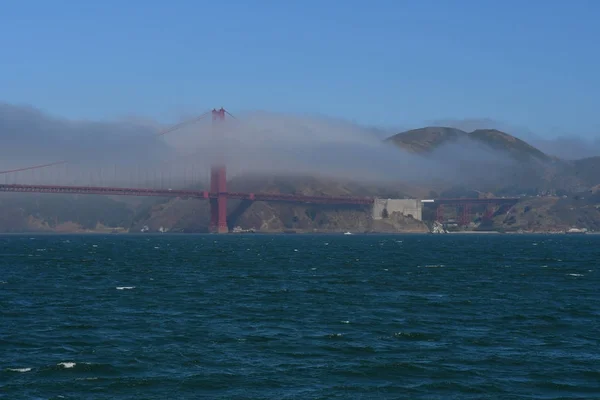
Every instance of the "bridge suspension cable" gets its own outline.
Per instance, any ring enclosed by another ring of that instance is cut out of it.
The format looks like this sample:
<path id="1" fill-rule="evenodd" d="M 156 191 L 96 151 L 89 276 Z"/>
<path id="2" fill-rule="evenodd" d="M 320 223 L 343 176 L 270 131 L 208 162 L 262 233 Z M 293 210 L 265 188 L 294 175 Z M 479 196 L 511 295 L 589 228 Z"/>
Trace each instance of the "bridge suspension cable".
<path id="1" fill-rule="evenodd" d="M 224 108 L 224 112 L 231 117 L 236 120 L 237 120 L 237 118 L 227 110 L 225 109 Z"/>
<path id="2" fill-rule="evenodd" d="M 45 164 L 26 167 L 10 170 L 8 170 L 0 171 L 0 174 L 4 174 L 20 172 L 30 170 L 38 169 L 57 165 L 64 164 L 67 162 L 65 161 L 56 161 L 58 162 L 54 162 Z"/>
<path id="3" fill-rule="evenodd" d="M 212 111 L 207 111 L 199 116 L 182 122 L 172 126 L 156 134 L 157 137 L 159 137 L 172 132 L 180 129 L 191 124 L 199 121 L 208 116 L 211 112 Z"/>

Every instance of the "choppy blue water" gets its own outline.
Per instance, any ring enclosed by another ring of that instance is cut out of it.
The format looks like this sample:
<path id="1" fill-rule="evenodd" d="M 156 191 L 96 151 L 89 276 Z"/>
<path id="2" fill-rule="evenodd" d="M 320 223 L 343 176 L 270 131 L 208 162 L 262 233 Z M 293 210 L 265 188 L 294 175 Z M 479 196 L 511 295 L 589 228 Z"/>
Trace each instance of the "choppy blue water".
<path id="1" fill-rule="evenodd" d="M 600 398 L 600 236 L 409 235 L 403 236 L 210 236 L 0 236 L 0 397 L 11 399 L 331 399 L 517 399 Z"/>

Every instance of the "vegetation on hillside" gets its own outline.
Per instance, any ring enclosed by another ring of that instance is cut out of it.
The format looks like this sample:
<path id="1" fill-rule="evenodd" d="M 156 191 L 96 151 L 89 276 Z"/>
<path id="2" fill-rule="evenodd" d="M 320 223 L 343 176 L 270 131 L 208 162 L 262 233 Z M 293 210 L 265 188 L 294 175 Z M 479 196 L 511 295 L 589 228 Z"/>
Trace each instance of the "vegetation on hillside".
<path id="1" fill-rule="evenodd" d="M 40 194 L 17 194 L 7 193 L 0 196 L 0 232 L 39 231 L 54 230 L 62 224 L 69 223 L 73 225 L 71 229 L 84 230 L 93 230 L 100 224 L 107 227 L 128 227 L 135 211 L 122 202 L 101 196 L 48 195 Z"/>

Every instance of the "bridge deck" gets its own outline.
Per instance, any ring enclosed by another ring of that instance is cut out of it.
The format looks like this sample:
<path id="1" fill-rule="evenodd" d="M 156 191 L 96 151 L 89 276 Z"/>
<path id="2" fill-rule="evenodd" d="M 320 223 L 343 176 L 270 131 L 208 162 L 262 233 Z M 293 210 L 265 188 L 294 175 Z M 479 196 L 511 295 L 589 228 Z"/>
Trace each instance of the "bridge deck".
<path id="1" fill-rule="evenodd" d="M 423 204 L 442 205 L 457 205 L 466 203 L 473 204 L 494 204 L 498 205 L 507 204 L 513 204 L 519 201 L 519 198 L 513 198 L 503 197 L 501 198 L 452 198 L 436 199 L 430 203 L 425 203 Z"/>
<path id="2" fill-rule="evenodd" d="M 206 199 L 218 198 L 219 194 L 206 191 L 193 190 L 134 188 L 110 187 L 76 186 L 34 185 L 0 184 L 0 192 L 42 193 L 65 194 L 88 194 L 122 196 L 141 196 L 174 197 Z M 315 196 L 272 193 L 260 193 L 226 192 L 227 198 L 243 200 L 256 201 L 325 204 L 372 205 L 376 199 L 367 197 L 333 196 Z M 466 203 L 473 204 L 511 204 L 517 202 L 519 198 L 458 198 L 456 199 L 436 199 L 432 202 L 424 204 L 442 205 L 458 205 Z"/>
<path id="3" fill-rule="evenodd" d="M 220 193 L 211 193 L 207 191 L 191 190 L 159 189 L 110 187 L 76 186 L 32 185 L 7 184 L 0 184 L 0 192 L 40 193 L 63 194 L 88 194 L 122 196 L 145 196 L 168 197 L 176 197 L 206 199 L 218 198 Z M 294 202 L 322 204 L 342 204 L 369 205 L 373 203 L 374 199 L 366 197 L 322 196 L 312 196 L 288 194 L 268 193 L 258 193 L 226 192 L 225 195 L 230 199 L 257 201 Z"/>

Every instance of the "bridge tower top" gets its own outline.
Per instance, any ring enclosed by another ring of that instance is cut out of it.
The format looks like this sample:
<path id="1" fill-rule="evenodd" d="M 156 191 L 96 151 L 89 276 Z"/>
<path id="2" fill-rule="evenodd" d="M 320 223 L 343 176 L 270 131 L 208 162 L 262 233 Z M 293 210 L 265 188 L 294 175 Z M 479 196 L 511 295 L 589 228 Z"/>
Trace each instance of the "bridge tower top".
<path id="1" fill-rule="evenodd" d="M 217 121 L 221 121 L 225 119 L 225 110 L 222 106 L 220 109 L 213 109 L 212 112 L 212 118 L 213 122 Z"/>

